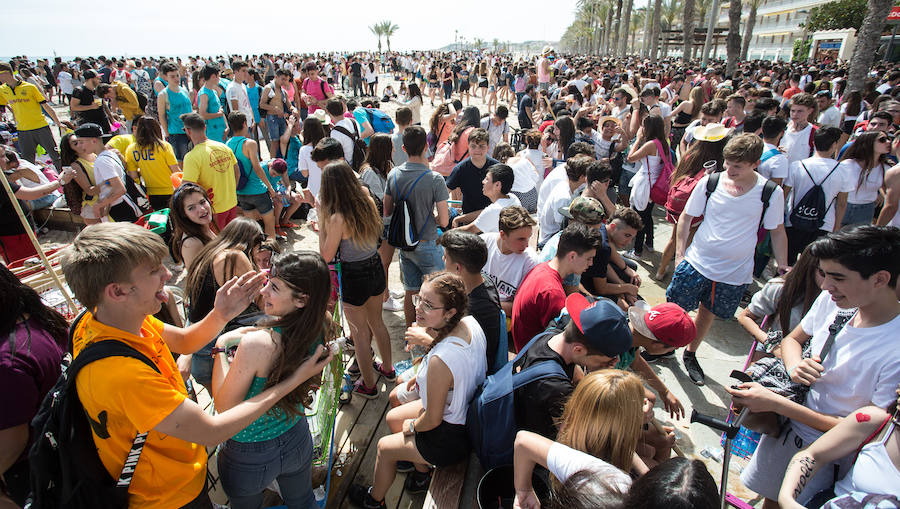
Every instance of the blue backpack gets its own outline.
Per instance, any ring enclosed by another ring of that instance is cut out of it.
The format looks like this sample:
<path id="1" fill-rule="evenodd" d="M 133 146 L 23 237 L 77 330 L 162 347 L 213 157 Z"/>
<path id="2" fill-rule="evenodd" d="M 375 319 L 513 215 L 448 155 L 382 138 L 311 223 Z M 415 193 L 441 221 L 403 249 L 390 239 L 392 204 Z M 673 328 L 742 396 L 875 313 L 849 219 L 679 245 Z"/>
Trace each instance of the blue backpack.
<path id="1" fill-rule="evenodd" d="M 559 332 L 555 330 L 550 330 L 534 337 L 518 354 L 515 358 L 485 380 L 481 387 L 476 391 L 467 413 L 466 427 L 472 447 L 486 470 L 502 465 L 512 464 L 513 460 L 514 442 L 517 431 L 514 403 L 514 391 L 519 388 L 534 381 L 552 377 L 569 379 L 567 375 L 556 361 L 544 361 L 530 366 L 518 372 L 514 372 L 514 365 L 536 341 Z"/>
<path id="2" fill-rule="evenodd" d="M 393 133 L 395 125 L 388 114 L 378 109 L 372 108 L 365 108 L 370 124 L 376 133 Z"/>

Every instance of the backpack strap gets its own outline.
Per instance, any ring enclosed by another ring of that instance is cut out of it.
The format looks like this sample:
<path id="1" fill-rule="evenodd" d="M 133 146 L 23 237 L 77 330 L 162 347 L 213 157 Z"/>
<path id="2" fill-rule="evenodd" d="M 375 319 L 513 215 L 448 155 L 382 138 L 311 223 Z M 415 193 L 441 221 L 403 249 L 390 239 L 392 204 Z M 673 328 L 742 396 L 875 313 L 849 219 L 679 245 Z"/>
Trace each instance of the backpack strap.
<path id="1" fill-rule="evenodd" d="M 128 357 L 137 359 L 154 369 L 158 374 L 161 370 L 145 355 L 132 347 L 118 340 L 104 340 L 88 346 L 73 360 L 66 371 L 67 381 L 75 389 L 76 378 L 81 369 L 93 362 L 110 357 Z M 125 461 L 121 472 L 116 481 L 116 487 L 126 491 L 130 485 L 149 432 L 137 432 Z"/>
<path id="2" fill-rule="evenodd" d="M 512 378 L 512 385 L 513 390 L 517 389 L 534 381 L 546 378 L 555 377 L 568 379 L 568 376 L 557 362 L 553 360 L 545 360 L 532 365 L 517 373 L 513 373 Z"/>
<path id="3" fill-rule="evenodd" d="M 403 195 L 402 200 L 406 201 L 408 199 L 409 195 L 414 188 L 417 184 L 426 174 L 430 172 L 430 170 L 428 171 L 423 171 L 416 179 L 412 184 L 405 194 Z M 399 177 L 395 176 L 395 186 L 396 184 L 396 179 Z"/>
<path id="4" fill-rule="evenodd" d="M 717 187 L 721 174 L 720 172 L 716 172 L 709 175 L 707 180 L 705 194 L 706 198 L 707 205 L 711 195 Z M 704 211 L 705 213 L 705 206 Z"/>
<path id="5" fill-rule="evenodd" d="M 774 148 L 767 151 L 763 154 L 761 158 L 760 163 L 762 163 L 766 161 L 772 157 L 779 154 L 779 150 L 776 148 Z"/>
<path id="6" fill-rule="evenodd" d="M 775 190 L 778 186 L 774 181 L 767 179 L 762 192 L 761 199 L 763 206 L 762 214 L 761 215 L 759 224 L 759 228 L 762 228 L 765 216 L 768 208 L 770 204 L 770 199 Z"/>

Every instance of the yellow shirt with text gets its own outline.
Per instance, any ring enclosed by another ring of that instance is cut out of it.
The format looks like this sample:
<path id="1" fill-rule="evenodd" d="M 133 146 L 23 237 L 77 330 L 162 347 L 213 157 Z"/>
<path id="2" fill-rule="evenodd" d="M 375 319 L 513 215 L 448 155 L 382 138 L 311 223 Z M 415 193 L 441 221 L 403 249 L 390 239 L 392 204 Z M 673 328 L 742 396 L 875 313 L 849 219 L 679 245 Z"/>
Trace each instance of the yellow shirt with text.
<path id="1" fill-rule="evenodd" d="M 169 143 L 164 141 L 162 146 L 143 147 L 133 143 L 129 145 L 124 153 L 128 171 L 139 171 L 149 195 L 169 195 L 173 193 L 173 187 L 171 179 L 172 171 L 170 167 L 177 165 L 173 148 Z"/>
<path id="2" fill-rule="evenodd" d="M 195 145 L 193 149 L 185 155 L 183 163 L 183 180 L 197 183 L 206 190 L 212 203 L 214 213 L 221 213 L 226 212 L 237 205 L 235 170 L 237 160 L 231 150 L 223 143 L 207 139 L 205 142 Z"/>
<path id="3" fill-rule="evenodd" d="M 47 101 L 36 85 L 27 82 L 21 81 L 12 89 L 6 84 L 0 85 L 0 105 L 9 105 L 14 114 L 18 130 L 25 131 L 39 129 L 49 125 L 42 113 L 41 104 Z"/>

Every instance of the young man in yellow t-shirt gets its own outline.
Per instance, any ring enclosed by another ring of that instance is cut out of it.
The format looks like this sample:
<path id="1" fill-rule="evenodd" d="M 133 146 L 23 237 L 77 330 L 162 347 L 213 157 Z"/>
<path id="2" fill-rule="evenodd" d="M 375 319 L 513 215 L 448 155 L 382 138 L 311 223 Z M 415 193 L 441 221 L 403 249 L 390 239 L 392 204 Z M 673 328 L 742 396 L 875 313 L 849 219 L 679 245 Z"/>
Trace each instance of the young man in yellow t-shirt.
<path id="1" fill-rule="evenodd" d="M 9 105 L 13 112 L 17 126 L 21 155 L 28 161 L 34 164 L 37 145 L 41 145 L 51 158 L 58 171 L 62 170 L 60 159 L 56 142 L 47 122 L 42 115 L 42 111 L 47 113 L 57 126 L 66 125 L 74 129 L 71 123 L 62 124 L 42 93 L 35 85 L 20 80 L 14 75 L 12 66 L 6 62 L 0 62 L 0 105 Z"/>
<path id="2" fill-rule="evenodd" d="M 161 262 L 169 251 L 157 234 L 129 223 L 102 223 L 85 228 L 64 252 L 62 266 L 67 282 L 78 300 L 90 311 L 78 323 L 73 338 L 73 352 L 76 357 L 88 346 L 99 341 L 116 340 L 125 343 L 145 355 L 159 368 L 158 372 L 137 359 L 126 357 L 105 358 L 89 364 L 76 377 L 77 393 L 91 423 L 93 440 L 102 463 L 114 479 L 121 474 L 136 434 L 149 432 L 128 489 L 130 508 L 152 508 L 211 507 L 205 487 L 207 453 L 204 446 L 212 447 L 226 440 L 250 424 L 301 383 L 321 372 L 331 356 L 315 363 L 325 352 L 321 347 L 286 380 L 224 412 L 211 416 L 189 397 L 172 353 L 190 354 L 198 350 L 218 334 L 227 322 L 239 314 L 259 293 L 265 275 L 254 271 L 228 281 L 217 291 L 214 308 L 206 318 L 186 328 L 164 324 L 152 316 L 168 298 L 163 285 L 172 275 Z"/>
<path id="3" fill-rule="evenodd" d="M 180 115 L 184 129 L 194 146 L 192 150 L 185 155 L 183 163 L 183 181 L 194 182 L 204 188 L 212 202 L 215 220 L 220 231 L 238 215 L 236 187 L 240 171 L 234 153 L 223 143 L 208 139 L 206 135 L 206 125 L 202 117 L 195 112 Z"/>

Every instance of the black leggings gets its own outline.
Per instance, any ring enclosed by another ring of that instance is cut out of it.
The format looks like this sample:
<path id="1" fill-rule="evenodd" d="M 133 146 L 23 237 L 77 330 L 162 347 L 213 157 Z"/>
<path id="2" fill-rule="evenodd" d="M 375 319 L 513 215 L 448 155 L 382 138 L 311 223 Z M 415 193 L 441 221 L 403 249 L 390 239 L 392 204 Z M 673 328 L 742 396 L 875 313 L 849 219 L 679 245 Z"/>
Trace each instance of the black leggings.
<path id="1" fill-rule="evenodd" d="M 652 249 L 653 247 L 653 229 L 652 214 L 654 206 L 654 202 L 649 202 L 647 208 L 642 211 L 637 211 L 643 222 L 643 228 L 636 233 L 634 244 L 634 251 L 637 253 L 641 253 L 645 245 Z"/>

